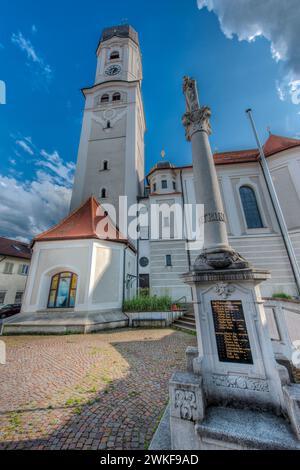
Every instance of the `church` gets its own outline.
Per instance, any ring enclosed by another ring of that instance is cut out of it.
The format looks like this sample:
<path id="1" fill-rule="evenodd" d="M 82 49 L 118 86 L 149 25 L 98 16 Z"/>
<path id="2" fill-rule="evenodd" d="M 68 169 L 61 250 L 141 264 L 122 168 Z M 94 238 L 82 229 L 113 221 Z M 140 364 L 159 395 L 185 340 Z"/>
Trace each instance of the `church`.
<path id="1" fill-rule="evenodd" d="M 193 166 L 177 167 L 166 161 L 160 161 L 145 175 L 144 135 L 146 128 L 141 88 L 143 76 L 141 54 L 138 34 L 129 24 L 104 29 L 97 50 L 97 62 L 95 82 L 93 86 L 82 90 L 85 100 L 85 105 L 70 213 L 68 217 L 33 240 L 32 261 L 23 300 L 22 313 L 33 314 L 44 312 L 85 312 L 92 313 L 121 311 L 124 300 L 136 296 L 139 288 L 149 289 L 152 295 L 170 295 L 174 301 L 184 298 L 188 303 L 192 300 L 190 287 L 184 284 L 181 275 L 190 270 L 198 252 L 187 248 L 186 239 L 176 236 L 176 227 L 168 239 L 151 239 L 149 224 L 138 226 L 138 235 L 135 240 L 123 233 L 119 221 L 125 215 L 118 197 L 126 195 L 128 207 L 141 207 L 148 212 L 152 205 L 183 206 L 196 203 L 193 182 Z M 262 284 L 262 295 L 267 298 L 279 292 L 296 297 L 298 291 L 292 268 L 260 164 L 258 149 L 216 153 L 214 157 L 226 215 L 228 236 L 231 246 L 255 266 L 269 269 L 273 277 Z M 263 147 L 298 260 L 300 264 L 300 140 L 271 134 Z M 172 225 L 172 214 L 162 219 L 162 225 L 167 228 Z M 116 217 L 111 217 L 107 205 L 115 207 Z"/>

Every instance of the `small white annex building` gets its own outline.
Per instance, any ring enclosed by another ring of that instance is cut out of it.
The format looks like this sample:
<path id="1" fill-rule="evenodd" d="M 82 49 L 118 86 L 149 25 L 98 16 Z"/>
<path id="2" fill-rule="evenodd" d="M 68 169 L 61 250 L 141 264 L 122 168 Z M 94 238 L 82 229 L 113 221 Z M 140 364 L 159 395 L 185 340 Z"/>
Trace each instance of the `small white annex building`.
<path id="1" fill-rule="evenodd" d="M 32 263 L 22 307 L 22 313 L 31 313 L 47 311 L 58 312 L 62 310 L 72 312 L 97 312 L 118 309 L 122 308 L 123 300 L 131 295 L 132 283 L 136 273 L 135 248 L 125 239 L 120 234 L 94 197 L 90 197 L 83 205 L 55 227 L 37 237 L 33 242 L 33 248 Z"/>

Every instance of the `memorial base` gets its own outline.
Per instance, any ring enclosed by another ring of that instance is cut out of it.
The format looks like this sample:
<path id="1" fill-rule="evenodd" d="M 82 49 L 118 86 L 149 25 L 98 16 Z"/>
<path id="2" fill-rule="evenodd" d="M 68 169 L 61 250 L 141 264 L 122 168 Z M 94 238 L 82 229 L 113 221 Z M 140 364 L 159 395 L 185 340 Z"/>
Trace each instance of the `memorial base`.
<path id="1" fill-rule="evenodd" d="M 300 443 L 294 435 L 288 422 L 283 417 L 278 417 L 271 413 L 239 409 L 216 407 L 211 407 L 206 410 L 206 416 L 203 422 L 199 423 L 184 421 L 171 417 L 170 423 L 171 433 L 172 450 L 285 450 L 300 450 Z"/>
<path id="2" fill-rule="evenodd" d="M 258 284 L 267 279 L 270 273 L 250 268 L 245 269 L 199 270 L 184 275 L 185 281 L 193 288 L 195 314 L 197 330 L 198 348 L 187 348 L 187 373 L 175 373 L 170 382 L 170 423 L 171 445 L 173 450 L 236 449 L 300 449 L 300 386 L 291 384 L 287 369 L 276 362 L 269 334 L 263 302 Z"/>

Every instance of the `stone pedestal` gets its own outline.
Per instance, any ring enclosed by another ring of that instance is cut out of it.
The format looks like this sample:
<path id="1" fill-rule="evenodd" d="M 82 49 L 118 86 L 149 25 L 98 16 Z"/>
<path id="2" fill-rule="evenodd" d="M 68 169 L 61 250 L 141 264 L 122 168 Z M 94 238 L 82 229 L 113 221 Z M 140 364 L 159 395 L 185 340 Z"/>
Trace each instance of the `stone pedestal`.
<path id="1" fill-rule="evenodd" d="M 267 327 L 267 322 L 260 293 L 259 284 L 271 276 L 266 272 L 249 268 L 245 270 L 196 271 L 185 275 L 185 281 L 192 286 L 194 293 L 199 356 L 193 362 L 194 371 L 201 375 L 205 392 L 207 404 L 243 406 L 273 410 L 279 413 L 284 403 L 281 382 Z"/>

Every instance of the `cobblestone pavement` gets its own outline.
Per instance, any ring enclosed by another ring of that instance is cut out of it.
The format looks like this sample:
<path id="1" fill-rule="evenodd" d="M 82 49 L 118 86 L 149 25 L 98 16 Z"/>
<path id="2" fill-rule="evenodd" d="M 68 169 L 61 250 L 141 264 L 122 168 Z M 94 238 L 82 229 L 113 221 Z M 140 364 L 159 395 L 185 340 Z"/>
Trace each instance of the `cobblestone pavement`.
<path id="1" fill-rule="evenodd" d="M 196 338 L 183 332 L 168 329 L 160 330 L 121 330 L 99 334 L 82 336 L 50 336 L 4 337 L 7 349 L 7 365 L 0 365 L 0 449 L 144 449 L 148 446 L 168 400 L 168 382 L 173 372 L 185 368 L 185 351 L 188 345 L 196 345 Z"/>

